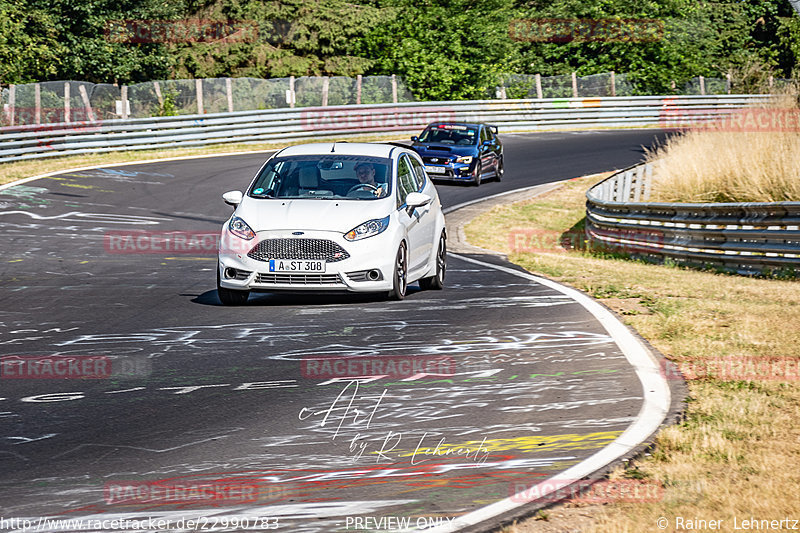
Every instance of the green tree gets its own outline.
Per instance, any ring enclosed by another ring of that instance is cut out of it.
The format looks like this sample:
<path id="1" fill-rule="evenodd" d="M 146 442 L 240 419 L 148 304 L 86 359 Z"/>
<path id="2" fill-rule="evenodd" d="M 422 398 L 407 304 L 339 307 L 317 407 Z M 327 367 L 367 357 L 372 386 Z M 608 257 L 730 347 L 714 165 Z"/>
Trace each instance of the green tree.
<path id="1" fill-rule="evenodd" d="M 0 82 L 17 84 L 36 81 L 57 74 L 60 69 L 60 59 L 68 52 L 58 38 L 58 32 L 56 28 L 56 17 L 45 9 L 31 9 L 25 6 L 0 0 Z"/>

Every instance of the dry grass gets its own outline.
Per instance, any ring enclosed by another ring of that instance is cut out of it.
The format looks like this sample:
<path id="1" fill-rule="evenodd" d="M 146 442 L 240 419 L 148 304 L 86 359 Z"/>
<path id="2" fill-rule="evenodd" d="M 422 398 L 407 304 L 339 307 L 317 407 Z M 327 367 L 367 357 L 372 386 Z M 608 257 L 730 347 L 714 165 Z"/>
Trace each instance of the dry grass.
<path id="1" fill-rule="evenodd" d="M 800 201 L 800 112 L 797 95 L 782 95 L 770 108 L 754 109 L 737 114 L 712 128 L 691 129 L 681 136 L 673 136 L 662 146 L 648 154 L 648 161 L 654 163 L 654 177 L 653 200 L 667 202 L 759 202 Z"/>
<path id="2" fill-rule="evenodd" d="M 0 185 L 28 177 L 36 175 L 79 167 L 87 167 L 100 165 L 123 164 L 138 161 L 145 161 L 166 158 L 223 154 L 221 153 L 264 151 L 274 150 L 282 147 L 315 141 L 304 140 L 276 143 L 240 144 L 225 144 L 213 145 L 200 148 L 188 148 L 153 150 L 138 150 L 122 152 L 69 156 L 27 161 L 23 161 L 0 164 Z M 344 136 L 336 140 L 348 140 L 352 142 L 368 142 L 382 140 L 388 140 L 386 135 L 377 135 Z"/>
<path id="3" fill-rule="evenodd" d="M 514 252 L 514 230 L 564 232 L 580 227 L 584 212 L 584 193 L 598 178 L 571 181 L 558 190 L 528 202 L 494 209 L 489 215 L 479 217 L 465 228 L 468 240 L 475 245 L 508 253 L 514 263 L 588 292 L 623 315 L 623 319 L 670 359 L 695 362 L 727 356 L 747 358 L 770 356 L 800 357 L 800 285 L 796 282 L 746 278 L 647 264 L 563 249 L 556 239 L 543 239 L 542 253 Z M 800 383 L 796 381 L 727 381 L 704 379 L 689 382 L 690 394 L 686 421 L 659 433 L 655 453 L 613 474 L 652 480 L 665 486 L 664 500 L 657 503 L 619 503 L 590 507 L 563 507 L 548 512 L 548 520 L 534 519 L 513 526 L 513 532 L 567 531 L 626 532 L 659 531 L 655 521 L 664 515 L 669 521 L 668 531 L 674 531 L 676 517 L 724 520 L 722 530 L 733 530 L 733 519 L 763 519 L 800 518 L 800 500 L 794 496 L 800 481 Z M 587 512 L 593 517 L 588 525 L 584 521 Z"/>

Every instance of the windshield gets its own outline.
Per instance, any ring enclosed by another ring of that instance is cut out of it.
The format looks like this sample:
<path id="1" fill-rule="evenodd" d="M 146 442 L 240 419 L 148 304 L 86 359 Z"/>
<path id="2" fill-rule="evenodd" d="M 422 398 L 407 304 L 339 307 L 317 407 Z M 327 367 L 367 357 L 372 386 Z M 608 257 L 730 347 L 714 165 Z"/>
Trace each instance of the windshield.
<path id="1" fill-rule="evenodd" d="M 419 138 L 419 142 L 461 145 L 474 145 L 477 141 L 477 128 L 464 125 L 443 124 L 429 127 L 425 129 Z"/>
<path id="2" fill-rule="evenodd" d="M 253 198 L 306 199 L 336 199 L 373 200 L 386 197 L 391 194 L 391 160 L 386 158 L 345 155 L 315 156 L 294 156 L 274 158 L 264 167 L 248 193 Z"/>

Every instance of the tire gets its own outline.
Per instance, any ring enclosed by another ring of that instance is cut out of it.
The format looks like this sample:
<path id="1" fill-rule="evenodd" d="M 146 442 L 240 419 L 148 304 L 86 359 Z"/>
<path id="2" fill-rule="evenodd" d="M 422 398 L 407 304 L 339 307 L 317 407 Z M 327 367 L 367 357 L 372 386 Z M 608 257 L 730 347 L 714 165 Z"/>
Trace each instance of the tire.
<path id="1" fill-rule="evenodd" d="M 393 300 L 403 300 L 405 297 L 407 289 L 407 271 L 408 267 L 407 262 L 408 258 L 406 245 L 403 241 L 398 249 L 396 257 L 395 266 L 393 274 L 393 287 L 388 296 Z"/>
<path id="2" fill-rule="evenodd" d="M 504 174 L 504 165 L 503 156 L 500 156 L 500 157 L 497 164 L 496 173 L 496 180 L 500 182 Z"/>
<path id="3" fill-rule="evenodd" d="M 218 296 L 222 304 L 228 306 L 236 306 L 245 304 L 249 298 L 250 290 L 234 290 L 221 287 L 220 283 L 219 264 L 217 267 L 217 290 Z"/>
<path id="4" fill-rule="evenodd" d="M 421 289 L 426 290 L 439 290 L 443 289 L 446 270 L 446 235 L 444 230 L 441 235 L 437 249 L 436 260 L 436 273 L 434 276 L 420 279 L 419 282 Z"/>
<path id="5" fill-rule="evenodd" d="M 475 170 L 473 174 L 472 185 L 477 186 L 481 185 L 481 180 L 482 166 L 480 161 L 477 161 L 476 164 Z"/>

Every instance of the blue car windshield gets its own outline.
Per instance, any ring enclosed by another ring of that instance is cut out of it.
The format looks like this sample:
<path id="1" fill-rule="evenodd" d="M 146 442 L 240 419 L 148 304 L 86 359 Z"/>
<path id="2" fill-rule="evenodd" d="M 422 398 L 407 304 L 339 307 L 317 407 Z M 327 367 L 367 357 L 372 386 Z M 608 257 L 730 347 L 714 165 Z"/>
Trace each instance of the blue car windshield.
<path id="1" fill-rule="evenodd" d="M 261 171 L 248 193 L 253 198 L 299 199 L 373 200 L 384 198 L 391 194 L 391 160 L 386 158 L 350 155 L 333 155 L 311 155 L 279 157 L 272 159 Z"/>
<path id="2" fill-rule="evenodd" d="M 446 124 L 442 125 L 431 126 L 425 129 L 419 138 L 419 142 L 428 143 L 448 144 L 457 145 L 474 145 L 477 143 L 478 133 L 476 128 L 463 125 Z"/>

